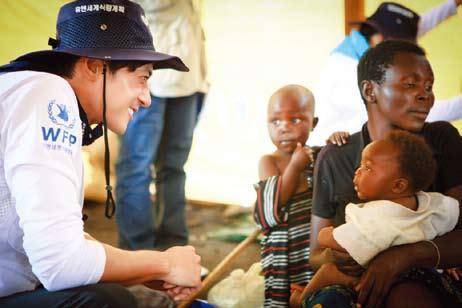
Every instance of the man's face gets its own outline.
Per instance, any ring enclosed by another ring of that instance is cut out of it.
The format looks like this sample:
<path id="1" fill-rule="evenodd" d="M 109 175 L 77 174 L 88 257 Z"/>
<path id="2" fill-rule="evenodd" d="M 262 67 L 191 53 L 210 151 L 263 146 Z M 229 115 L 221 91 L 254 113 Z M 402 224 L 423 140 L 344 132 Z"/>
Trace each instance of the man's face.
<path id="1" fill-rule="evenodd" d="M 395 55 L 393 63 L 385 72 L 384 81 L 380 84 L 373 83 L 374 87 L 373 92 L 375 96 L 377 105 L 374 109 L 379 117 L 388 123 L 387 124 L 395 128 L 400 128 L 412 132 L 420 132 L 427 116 L 434 102 L 433 86 L 434 78 L 431 67 L 425 56 L 420 56 L 412 53 L 402 52 Z"/>
<path id="2" fill-rule="evenodd" d="M 129 121 L 133 118 L 133 114 L 141 107 L 149 107 L 151 102 L 150 94 L 148 84 L 148 78 L 151 76 L 153 68 L 152 64 L 146 64 L 139 67 L 134 71 L 130 71 L 127 67 L 122 68 L 113 73 L 107 73 L 107 87 L 106 91 L 107 99 L 107 123 L 110 130 L 118 134 L 124 134 Z"/>
<path id="3" fill-rule="evenodd" d="M 272 141 L 279 151 L 286 153 L 291 153 L 295 150 L 297 143 L 301 143 L 302 146 L 306 144 L 309 134 L 313 127 L 313 115 L 312 106 L 309 102 L 303 103 L 299 102 L 298 96 L 289 92 L 287 93 L 282 93 L 270 105 L 268 111 L 268 130 Z"/>

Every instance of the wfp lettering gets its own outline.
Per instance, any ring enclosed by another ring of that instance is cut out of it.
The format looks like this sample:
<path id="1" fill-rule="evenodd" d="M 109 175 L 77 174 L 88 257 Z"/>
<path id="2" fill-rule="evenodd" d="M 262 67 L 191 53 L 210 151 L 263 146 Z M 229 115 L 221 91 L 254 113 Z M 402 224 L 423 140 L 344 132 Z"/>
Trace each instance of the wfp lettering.
<path id="1" fill-rule="evenodd" d="M 76 136 L 71 134 L 67 131 L 63 129 L 59 128 L 54 128 L 52 127 L 46 128 L 42 126 L 42 133 L 44 141 L 60 142 L 66 144 L 72 145 L 76 143 L 77 139 L 77 137 Z"/>

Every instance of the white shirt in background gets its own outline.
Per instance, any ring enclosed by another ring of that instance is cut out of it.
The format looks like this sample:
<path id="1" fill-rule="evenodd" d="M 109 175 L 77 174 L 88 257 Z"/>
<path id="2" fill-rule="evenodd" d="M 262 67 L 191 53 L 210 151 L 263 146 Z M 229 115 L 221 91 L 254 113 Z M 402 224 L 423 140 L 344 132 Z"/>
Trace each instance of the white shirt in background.
<path id="1" fill-rule="evenodd" d="M 357 67 L 359 59 L 348 56 L 335 51 L 329 57 L 325 70 L 322 72 L 319 85 L 315 91 L 316 107 L 316 115 L 319 119 L 318 125 L 310 135 L 308 143 L 311 145 L 324 145 L 328 137 L 333 133 L 337 131 L 346 131 L 350 133 L 354 133 L 361 130 L 362 125 L 367 121 L 367 113 L 365 105 L 360 95 L 357 80 Z M 456 14 L 457 10 L 454 0 L 448 0 L 421 16 L 418 31 L 418 37 L 423 35 L 448 18 Z M 462 94 L 449 99 L 436 101 L 427 118 L 429 122 L 442 120 L 447 121 L 457 120 L 462 118 Z"/>

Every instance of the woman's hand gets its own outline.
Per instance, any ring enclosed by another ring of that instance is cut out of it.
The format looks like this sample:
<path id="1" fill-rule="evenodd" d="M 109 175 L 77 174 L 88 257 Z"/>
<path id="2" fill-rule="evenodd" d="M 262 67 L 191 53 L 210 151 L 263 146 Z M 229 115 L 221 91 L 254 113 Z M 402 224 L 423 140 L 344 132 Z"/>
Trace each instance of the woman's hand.
<path id="1" fill-rule="evenodd" d="M 331 143 L 332 144 L 336 145 L 341 146 L 347 143 L 350 135 L 349 132 L 343 131 L 337 131 L 339 132 L 335 132 L 329 136 L 329 137 L 326 141 L 327 144 Z"/>
<path id="2" fill-rule="evenodd" d="M 330 248 L 326 248 L 326 255 L 329 260 L 336 265 L 337 269 L 343 273 L 347 275 L 357 277 L 361 276 L 364 272 L 364 268 L 355 261 L 349 254 L 345 252 L 341 252 Z"/>
<path id="3" fill-rule="evenodd" d="M 458 281 L 461 280 L 462 276 L 462 268 L 456 267 L 453 268 L 445 269 L 446 273 L 448 274 L 456 280 Z"/>
<path id="4" fill-rule="evenodd" d="M 382 252 L 378 255 L 370 262 L 366 271 L 363 275 L 358 285 L 355 289 L 358 293 L 358 303 L 363 307 L 380 307 L 383 303 L 392 285 L 400 274 L 412 267 L 412 253 L 406 252 L 402 246 L 394 246 Z"/>

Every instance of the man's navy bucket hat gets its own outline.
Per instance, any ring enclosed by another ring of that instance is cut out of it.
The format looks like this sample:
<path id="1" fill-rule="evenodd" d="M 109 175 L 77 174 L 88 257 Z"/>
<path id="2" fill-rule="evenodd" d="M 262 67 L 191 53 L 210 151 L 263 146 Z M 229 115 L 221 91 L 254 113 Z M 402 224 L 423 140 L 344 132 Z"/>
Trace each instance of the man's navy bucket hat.
<path id="1" fill-rule="evenodd" d="M 28 61 L 38 57 L 47 56 L 57 53 L 64 53 L 92 58 L 107 60 L 141 61 L 152 62 L 155 69 L 171 68 L 180 71 L 190 71 L 180 58 L 155 51 L 152 35 L 149 29 L 147 19 L 142 8 L 134 2 L 126 0 L 77 0 L 62 6 L 57 17 L 56 39 L 50 38 L 49 43 L 54 49 L 33 52 L 21 56 L 13 62 Z"/>
<path id="2" fill-rule="evenodd" d="M 388 38 L 401 39 L 405 40 L 416 41 L 418 29 L 418 25 L 420 18 L 419 14 L 404 6 L 393 2 L 383 2 L 372 15 L 363 22 L 368 24 Z"/>

